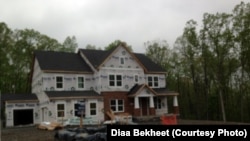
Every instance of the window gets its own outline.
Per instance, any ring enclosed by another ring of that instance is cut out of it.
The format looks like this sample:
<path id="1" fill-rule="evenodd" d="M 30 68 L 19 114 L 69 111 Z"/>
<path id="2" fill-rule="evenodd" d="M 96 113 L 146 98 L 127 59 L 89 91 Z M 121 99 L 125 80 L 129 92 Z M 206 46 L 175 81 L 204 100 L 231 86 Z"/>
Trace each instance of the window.
<path id="1" fill-rule="evenodd" d="M 122 85 L 122 75 L 115 75 L 111 74 L 113 75 L 109 75 L 109 86 L 115 87 L 118 86 L 116 87 L 121 87 Z"/>
<path id="2" fill-rule="evenodd" d="M 135 75 L 134 78 L 134 82 L 137 83 L 139 82 L 139 78 L 138 75 Z"/>
<path id="3" fill-rule="evenodd" d="M 63 77 L 61 76 L 56 76 L 56 88 L 59 89 L 63 89 Z"/>
<path id="4" fill-rule="evenodd" d="M 162 104 L 162 100 L 160 98 L 156 97 L 154 99 L 154 105 L 156 109 L 161 109 L 162 107 L 161 102 Z"/>
<path id="5" fill-rule="evenodd" d="M 64 117 L 65 113 L 65 104 L 57 104 L 57 117 Z"/>
<path id="6" fill-rule="evenodd" d="M 97 104 L 95 102 L 91 102 L 90 105 L 90 115 L 92 116 L 97 114 Z"/>
<path id="7" fill-rule="evenodd" d="M 148 85 L 151 87 L 158 87 L 159 86 L 158 82 L 159 84 L 159 80 L 158 76 L 148 76 Z"/>
<path id="8" fill-rule="evenodd" d="M 125 64 L 125 60 L 124 57 L 120 57 L 120 64 L 123 65 Z"/>
<path id="9" fill-rule="evenodd" d="M 79 89 L 83 89 L 84 87 L 84 77 L 82 76 L 78 76 L 77 79 L 77 85 Z"/>
<path id="10" fill-rule="evenodd" d="M 123 112 L 124 110 L 124 101 L 120 99 L 114 99 L 110 101 L 110 108 L 115 112 Z"/>

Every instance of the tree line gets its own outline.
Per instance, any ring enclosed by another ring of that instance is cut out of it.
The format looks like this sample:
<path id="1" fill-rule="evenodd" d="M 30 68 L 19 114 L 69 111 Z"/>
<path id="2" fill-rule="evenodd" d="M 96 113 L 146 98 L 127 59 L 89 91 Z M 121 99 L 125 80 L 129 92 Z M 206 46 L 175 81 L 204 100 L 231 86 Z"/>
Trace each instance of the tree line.
<path id="1" fill-rule="evenodd" d="M 250 122 L 250 28 L 250 3 L 241 2 L 235 6 L 231 13 L 204 13 L 203 18 L 202 25 L 199 29 L 197 22 L 192 19 L 186 22 L 182 35 L 176 39 L 174 46 L 170 48 L 166 40 L 155 40 L 145 42 L 146 55 L 151 58 L 154 62 L 160 65 L 166 70 L 167 82 L 167 88 L 179 92 L 179 97 L 180 117 L 184 119 L 215 120 L 231 121 Z M 62 44 L 55 39 L 51 38 L 32 29 L 17 30 L 11 30 L 6 23 L 0 23 L 0 93 L 30 93 L 30 80 L 33 50 L 44 50 L 74 52 L 78 46 L 75 36 L 67 36 Z M 133 52 L 132 46 L 121 40 L 116 40 L 103 48 L 108 50 L 120 44 L 126 45 Z M 85 49 L 102 49 L 92 45 L 87 45 Z"/>
<path id="2" fill-rule="evenodd" d="M 77 47 L 76 36 L 69 37 L 71 36 L 66 37 L 63 43 L 59 43 L 57 40 L 50 37 L 32 29 L 17 29 L 13 30 L 8 27 L 6 23 L 0 21 L 0 81 L 0 93 L 26 93 L 30 92 L 31 87 L 30 80 L 31 70 L 33 58 L 32 59 L 34 50 L 62 51 L 69 52 L 74 52 Z"/>
<path id="3" fill-rule="evenodd" d="M 235 6 L 231 13 L 217 13 L 213 14 L 209 13 L 203 13 L 202 27 L 198 29 L 198 25 L 196 21 L 192 19 L 186 22 L 186 25 L 183 30 L 183 34 L 177 38 L 173 48 L 170 49 L 166 41 L 151 41 L 145 43 L 146 49 L 146 54 L 159 64 L 165 68 L 167 72 L 167 88 L 180 92 L 179 100 L 180 104 L 181 118 L 230 121 L 250 122 L 250 38 L 250 3 L 241 2 L 241 3 Z"/>

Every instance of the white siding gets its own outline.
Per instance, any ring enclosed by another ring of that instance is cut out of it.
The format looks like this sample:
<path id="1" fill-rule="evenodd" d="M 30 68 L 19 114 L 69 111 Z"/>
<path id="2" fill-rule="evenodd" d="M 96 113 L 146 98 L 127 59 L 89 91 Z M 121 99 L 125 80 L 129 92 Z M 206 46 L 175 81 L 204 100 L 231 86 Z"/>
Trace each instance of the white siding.
<path id="1" fill-rule="evenodd" d="M 38 63 L 37 59 L 35 59 L 33 71 L 32 84 L 31 82 L 32 89 L 32 93 L 37 93 L 42 91 L 42 72 Z"/>
<path id="2" fill-rule="evenodd" d="M 74 112 L 74 104 L 79 102 L 82 99 L 74 99 L 70 100 L 59 100 L 53 101 L 48 104 L 49 113 L 48 117 L 48 121 L 55 121 L 59 122 L 66 121 L 67 119 L 75 117 Z M 104 113 L 102 112 L 103 106 L 103 100 L 91 99 L 85 99 L 86 109 L 85 113 L 86 113 L 85 119 L 86 118 L 91 118 L 92 122 L 98 124 L 99 122 L 104 120 Z M 62 118 L 58 118 L 57 115 L 57 104 L 65 104 L 65 116 Z M 91 102 L 96 102 L 97 104 L 97 115 L 93 116 L 90 116 L 89 113 L 89 103 Z"/>
<path id="3" fill-rule="evenodd" d="M 96 90 L 100 92 L 101 91 L 129 91 L 136 83 L 134 79 L 136 74 L 137 76 L 138 74 L 138 84 L 142 84 L 147 83 L 147 76 L 156 76 L 159 78 L 158 81 L 158 88 L 164 88 L 166 87 L 165 76 L 164 74 L 145 74 L 143 69 L 133 57 L 124 48 L 121 47 L 117 49 L 117 51 L 112 54 L 102 66 L 97 74 L 99 79 L 97 82 L 95 91 Z M 110 87 L 109 84 L 109 75 L 112 74 L 117 74 L 122 75 L 122 87 Z M 124 60 L 124 64 L 121 64 L 119 58 L 125 58 Z"/>
<path id="4" fill-rule="evenodd" d="M 56 76 L 63 76 L 63 89 L 61 89 L 59 90 L 65 91 L 82 90 L 90 90 L 92 86 L 96 83 L 94 79 L 93 74 L 71 74 L 53 73 L 45 73 L 42 78 L 43 80 L 43 90 L 46 91 L 51 91 L 56 90 Z M 78 76 L 83 76 L 84 78 L 84 88 L 82 89 L 78 89 L 78 84 L 77 80 Z"/>
<path id="5" fill-rule="evenodd" d="M 6 126 L 9 127 L 14 126 L 14 110 L 19 110 L 32 109 L 33 111 L 33 124 L 38 124 L 40 121 L 40 116 L 38 112 L 39 107 L 38 109 L 37 103 L 33 102 L 35 103 L 6 103 L 5 107 L 6 107 L 5 111 L 6 117 Z"/>

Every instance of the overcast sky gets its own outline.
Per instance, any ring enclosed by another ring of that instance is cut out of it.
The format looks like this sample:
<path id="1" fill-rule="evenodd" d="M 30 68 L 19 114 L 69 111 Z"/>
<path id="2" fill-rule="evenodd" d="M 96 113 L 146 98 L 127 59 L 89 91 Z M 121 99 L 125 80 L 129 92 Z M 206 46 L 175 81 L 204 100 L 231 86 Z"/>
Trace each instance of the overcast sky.
<path id="1" fill-rule="evenodd" d="M 145 48 L 144 43 L 148 41 L 159 40 L 166 40 L 171 48 L 172 47 L 177 37 L 181 35 L 186 22 L 191 19 L 192 19 L 198 22 L 198 26 L 202 26 L 202 17 L 205 12 L 209 13 L 224 12 L 231 13 L 234 7 L 242 1 L 238 0 L 0 0 L 0 22 L 5 22 L 12 30 L 17 29 L 23 29 L 27 28 L 36 30 L 51 37 L 56 39 L 62 43 L 67 36 L 75 36 L 79 47 L 84 48 L 88 44 L 103 48 L 112 42 L 118 39 L 124 41 L 133 48 L 134 52 L 145 53 Z M 250 2 L 250 0 L 243 0 L 246 4 Z"/>

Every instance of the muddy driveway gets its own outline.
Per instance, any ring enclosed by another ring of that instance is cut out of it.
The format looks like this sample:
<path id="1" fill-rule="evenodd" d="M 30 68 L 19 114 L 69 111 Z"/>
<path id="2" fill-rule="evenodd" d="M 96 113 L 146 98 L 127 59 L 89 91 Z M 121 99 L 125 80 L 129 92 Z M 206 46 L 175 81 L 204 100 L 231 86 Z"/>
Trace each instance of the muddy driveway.
<path id="1" fill-rule="evenodd" d="M 19 127 L 7 128 L 1 129 L 1 139 L 0 141 L 55 141 L 54 135 L 55 135 L 56 130 L 52 131 L 38 129 L 36 126 L 29 126 L 27 127 Z M 209 125 L 213 124 L 220 125 L 228 124 L 241 125 L 245 124 L 250 125 L 250 123 L 228 123 L 217 121 L 201 121 L 183 120 L 178 120 L 178 125 L 187 125 L 185 124 L 194 125 L 198 124 L 205 125 Z M 160 124 L 157 120 L 156 122 L 146 123 L 143 124 Z"/>

